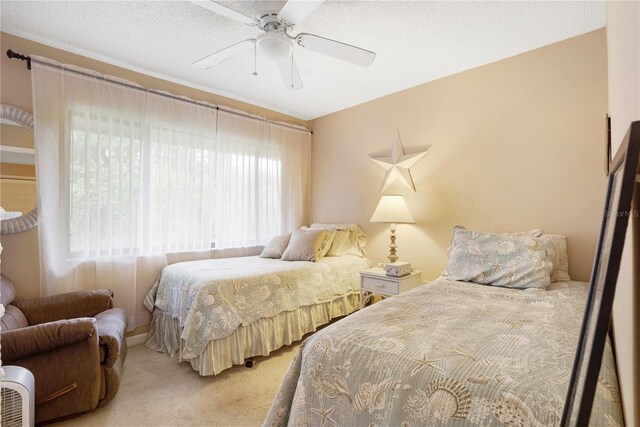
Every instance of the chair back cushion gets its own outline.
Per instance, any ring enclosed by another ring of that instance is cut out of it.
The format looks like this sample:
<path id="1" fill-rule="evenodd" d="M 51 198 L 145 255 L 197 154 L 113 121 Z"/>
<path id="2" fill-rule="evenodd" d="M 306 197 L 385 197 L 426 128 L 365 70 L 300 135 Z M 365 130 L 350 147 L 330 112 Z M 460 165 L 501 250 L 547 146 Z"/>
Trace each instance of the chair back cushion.
<path id="1" fill-rule="evenodd" d="M 6 307 L 12 303 L 14 299 L 15 295 L 15 288 L 12 282 L 4 275 L 0 274 L 0 303 Z"/>
<path id="2" fill-rule="evenodd" d="M 5 308 L 5 312 L 0 321 L 1 325 L 0 325 L 2 333 L 3 332 L 29 326 L 28 322 L 26 318 L 20 309 L 13 305 L 6 305 Z"/>

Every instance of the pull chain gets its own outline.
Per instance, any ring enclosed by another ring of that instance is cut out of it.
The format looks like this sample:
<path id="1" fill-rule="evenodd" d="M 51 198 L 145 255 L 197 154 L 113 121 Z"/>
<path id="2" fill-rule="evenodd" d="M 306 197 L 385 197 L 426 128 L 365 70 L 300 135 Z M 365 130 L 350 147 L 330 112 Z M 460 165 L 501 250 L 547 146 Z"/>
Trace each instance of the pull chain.
<path id="1" fill-rule="evenodd" d="M 253 75 L 256 76 L 258 75 L 257 70 L 257 43 L 254 42 L 254 70 Z"/>
<path id="2" fill-rule="evenodd" d="M 293 52 L 292 50 L 291 57 L 291 87 L 293 90 L 294 86 L 294 65 Z"/>

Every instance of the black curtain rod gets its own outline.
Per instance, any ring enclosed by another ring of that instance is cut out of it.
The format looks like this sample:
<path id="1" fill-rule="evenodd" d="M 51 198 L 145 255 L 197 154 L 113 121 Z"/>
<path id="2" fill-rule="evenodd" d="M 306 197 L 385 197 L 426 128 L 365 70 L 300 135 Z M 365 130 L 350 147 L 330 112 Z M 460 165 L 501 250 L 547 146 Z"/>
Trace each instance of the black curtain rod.
<path id="1" fill-rule="evenodd" d="M 200 102 L 184 98 L 156 90 L 142 88 L 138 86 L 107 78 L 101 79 L 116 85 L 136 90 L 148 92 L 152 93 L 156 95 L 200 106 L 251 119 L 265 122 L 313 134 L 314 133 L 310 130 L 262 118 L 257 118 L 253 116 L 230 110 L 218 106 L 214 106 Z M 72 69 L 65 69 L 63 66 L 35 60 L 36 62 L 46 66 L 59 69 L 76 74 L 96 79 L 95 75 Z M 27 61 L 27 68 L 31 71 L 32 58 L 13 51 L 10 48 L 6 53 L 10 59 L 18 59 L 23 61 Z"/>

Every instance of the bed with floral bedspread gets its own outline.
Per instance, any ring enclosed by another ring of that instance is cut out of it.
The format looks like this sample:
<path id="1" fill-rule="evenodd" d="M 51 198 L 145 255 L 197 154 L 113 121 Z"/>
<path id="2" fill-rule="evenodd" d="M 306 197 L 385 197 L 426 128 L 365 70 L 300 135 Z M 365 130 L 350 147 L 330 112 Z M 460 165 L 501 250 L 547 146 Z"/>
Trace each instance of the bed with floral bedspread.
<path id="1" fill-rule="evenodd" d="M 346 315 L 358 309 L 359 271 L 368 268 L 370 264 L 366 258 L 349 255 L 322 258 L 315 262 L 299 261 L 288 261 L 250 256 L 177 263 L 164 268 L 159 279 L 145 299 L 145 306 L 153 313 L 146 346 L 157 351 L 162 351 L 181 360 L 188 360 L 201 375 L 214 375 L 235 364 L 243 364 L 246 358 L 259 355 L 267 355 L 274 350 L 297 340 L 333 318 Z"/>
<path id="2" fill-rule="evenodd" d="M 579 282 L 552 283 L 546 291 L 501 288 L 441 279 L 375 304 L 324 329 L 305 340 L 294 359 L 274 401 L 264 426 L 535 426 L 559 426 L 561 418 L 589 285 Z M 623 422 L 618 383 L 611 348 L 607 343 L 590 423 L 599 426 L 622 426 Z"/>

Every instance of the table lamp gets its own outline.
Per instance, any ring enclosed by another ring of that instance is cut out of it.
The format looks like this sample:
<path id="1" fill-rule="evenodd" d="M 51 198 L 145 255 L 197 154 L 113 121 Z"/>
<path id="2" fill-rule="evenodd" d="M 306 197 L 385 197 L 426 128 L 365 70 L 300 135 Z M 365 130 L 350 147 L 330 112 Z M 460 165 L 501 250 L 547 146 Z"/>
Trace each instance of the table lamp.
<path id="1" fill-rule="evenodd" d="M 398 258 L 396 254 L 397 245 L 396 244 L 396 223 L 415 223 L 414 219 L 403 196 L 399 195 L 386 195 L 381 197 L 370 221 L 374 223 L 390 223 L 390 229 L 391 233 L 390 240 L 391 242 L 389 246 L 390 250 L 388 258 L 391 263 L 396 262 Z"/>

